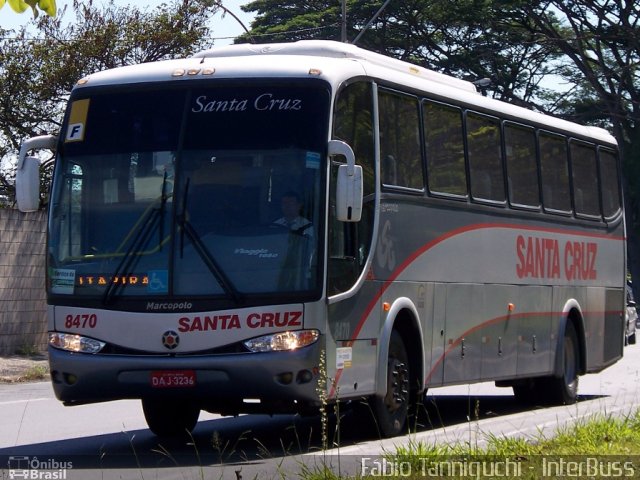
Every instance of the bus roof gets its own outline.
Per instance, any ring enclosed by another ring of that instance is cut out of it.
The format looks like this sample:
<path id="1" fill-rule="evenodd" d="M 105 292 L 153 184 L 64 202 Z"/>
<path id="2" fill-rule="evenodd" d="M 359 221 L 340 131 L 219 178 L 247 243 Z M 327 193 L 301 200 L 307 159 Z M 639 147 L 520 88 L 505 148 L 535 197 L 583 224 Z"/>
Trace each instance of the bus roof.
<path id="1" fill-rule="evenodd" d="M 129 66 L 92 74 L 84 80 L 87 85 L 111 85 L 197 78 L 250 78 L 254 77 L 293 78 L 309 77 L 311 73 L 325 79 L 336 87 L 352 77 L 367 76 L 416 91 L 427 93 L 440 100 L 478 109 L 483 112 L 533 124 L 544 129 L 557 130 L 612 145 L 616 145 L 616 139 L 605 130 L 597 127 L 584 126 L 540 113 L 518 106 L 480 95 L 473 83 L 446 75 L 406 62 L 363 49 L 351 44 L 325 40 L 303 40 L 290 43 L 258 44 L 242 44 L 216 47 L 202 51 L 189 58 Z"/>
<path id="2" fill-rule="evenodd" d="M 242 44 L 217 47 L 201 51 L 192 57 L 203 60 L 253 56 L 264 57 L 316 57 L 334 59 L 350 59 L 361 63 L 366 73 L 372 77 L 386 80 L 438 95 L 442 98 L 461 101 L 468 105 L 476 106 L 490 112 L 500 113 L 535 124 L 576 134 L 610 144 L 617 144 L 615 138 L 604 129 L 598 127 L 584 126 L 530 110 L 516 105 L 485 97 L 479 94 L 473 83 L 430 70 L 407 62 L 382 55 L 350 44 L 327 40 L 302 40 L 298 42 L 266 44 Z"/>
<path id="3" fill-rule="evenodd" d="M 367 63 L 402 73 L 417 75 L 428 80 L 441 83 L 477 94 L 477 90 L 473 83 L 446 75 L 406 62 L 363 49 L 351 44 L 325 40 L 303 40 L 290 43 L 262 44 L 242 44 L 211 48 L 200 52 L 194 55 L 195 58 L 213 58 L 247 56 L 264 55 L 304 56 L 360 60 Z"/>

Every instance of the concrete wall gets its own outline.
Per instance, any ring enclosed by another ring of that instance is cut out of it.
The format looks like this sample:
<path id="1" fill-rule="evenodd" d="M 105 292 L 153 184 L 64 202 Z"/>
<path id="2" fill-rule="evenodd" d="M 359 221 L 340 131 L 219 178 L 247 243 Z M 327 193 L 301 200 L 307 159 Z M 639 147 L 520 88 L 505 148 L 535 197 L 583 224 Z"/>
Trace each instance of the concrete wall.
<path id="1" fill-rule="evenodd" d="M 46 350 L 46 333 L 47 329 L 46 316 L 45 274 L 46 212 L 22 213 L 16 210 L 0 208 L 0 355 L 8 355 L 20 352 L 29 352 L 35 350 L 42 352 Z"/>

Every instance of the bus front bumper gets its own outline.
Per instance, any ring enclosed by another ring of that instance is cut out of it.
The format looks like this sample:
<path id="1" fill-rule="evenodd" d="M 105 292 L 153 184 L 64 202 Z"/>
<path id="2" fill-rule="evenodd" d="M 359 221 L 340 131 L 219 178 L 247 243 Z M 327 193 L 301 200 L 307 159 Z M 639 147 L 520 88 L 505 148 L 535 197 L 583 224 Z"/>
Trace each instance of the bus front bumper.
<path id="1" fill-rule="evenodd" d="M 108 355 L 73 353 L 49 347 L 49 358 L 52 383 L 56 397 L 67 405 L 77 405 L 123 399 L 162 398 L 179 400 L 195 404 L 202 409 L 221 414 L 258 413 L 291 413 L 320 405 L 317 388 L 320 371 L 320 341 L 312 345 L 296 350 L 284 352 L 170 356 L 150 355 Z M 195 381 L 172 385 L 158 385 L 157 378 L 166 374 L 187 375 Z"/>

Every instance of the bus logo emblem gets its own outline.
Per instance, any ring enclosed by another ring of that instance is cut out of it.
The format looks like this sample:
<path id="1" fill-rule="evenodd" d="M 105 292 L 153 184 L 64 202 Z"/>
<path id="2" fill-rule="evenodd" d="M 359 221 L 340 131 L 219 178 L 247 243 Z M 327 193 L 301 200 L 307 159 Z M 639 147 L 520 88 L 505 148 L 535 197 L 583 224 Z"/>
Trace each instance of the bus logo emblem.
<path id="1" fill-rule="evenodd" d="M 171 350 L 175 349 L 178 345 L 180 341 L 179 335 L 174 331 L 170 330 L 163 333 L 162 338 L 162 342 L 165 347 Z"/>

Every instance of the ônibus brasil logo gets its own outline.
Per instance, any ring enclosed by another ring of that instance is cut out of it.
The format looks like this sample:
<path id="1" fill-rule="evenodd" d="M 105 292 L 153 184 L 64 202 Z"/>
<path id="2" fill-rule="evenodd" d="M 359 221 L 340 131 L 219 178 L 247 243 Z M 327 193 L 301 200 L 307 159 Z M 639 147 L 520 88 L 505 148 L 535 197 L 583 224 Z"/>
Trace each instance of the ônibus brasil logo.
<path id="1" fill-rule="evenodd" d="M 9 456 L 8 463 L 10 480 L 16 479 L 53 480 L 67 480 L 67 471 L 73 468 L 72 461 L 60 461 L 53 459 L 40 460 L 38 457 L 20 456 Z"/>

